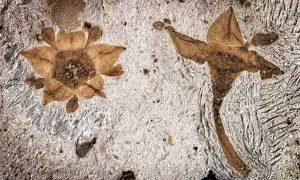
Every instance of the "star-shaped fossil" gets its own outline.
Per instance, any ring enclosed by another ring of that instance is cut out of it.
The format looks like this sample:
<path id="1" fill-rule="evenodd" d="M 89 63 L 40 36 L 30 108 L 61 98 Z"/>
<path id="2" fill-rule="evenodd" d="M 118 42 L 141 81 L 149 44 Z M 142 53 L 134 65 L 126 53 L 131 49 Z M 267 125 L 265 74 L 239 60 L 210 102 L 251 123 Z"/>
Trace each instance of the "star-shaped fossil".
<path id="1" fill-rule="evenodd" d="M 267 79 L 271 78 L 275 75 L 280 75 L 284 73 L 282 70 L 275 65 L 264 58 L 254 51 L 249 50 L 245 43 L 237 21 L 231 6 L 227 11 L 221 14 L 212 24 L 208 31 L 206 43 L 192 38 L 178 32 L 171 26 L 167 23 L 159 22 L 154 23 L 154 28 L 159 30 L 164 29 L 169 33 L 174 43 L 178 53 L 182 56 L 201 64 L 207 62 L 210 68 L 213 88 L 213 104 L 214 122 L 218 139 L 224 154 L 228 162 L 235 170 L 244 175 L 250 173 L 251 169 L 238 154 L 225 132 L 220 113 L 220 109 L 222 104 L 223 99 L 231 88 L 234 81 L 242 71 L 257 72 L 259 71 L 262 79 Z"/>
<path id="2" fill-rule="evenodd" d="M 41 35 L 43 40 L 47 42 L 50 46 L 43 46 L 20 52 L 26 58 L 33 68 L 41 77 L 39 78 L 28 78 L 27 81 L 29 84 L 34 86 L 38 89 L 44 87 L 44 95 L 43 104 L 45 105 L 52 101 L 63 101 L 68 100 L 66 107 L 67 112 L 74 112 L 78 107 L 78 97 L 83 98 L 89 98 L 95 95 L 105 96 L 103 91 L 104 85 L 104 81 L 101 75 L 112 76 L 120 76 L 124 73 L 121 64 L 116 64 L 120 55 L 125 49 L 124 47 L 105 44 L 92 44 L 102 37 L 102 30 L 96 26 L 90 29 L 87 41 L 83 31 L 69 32 L 60 31 L 56 37 L 53 28 L 43 28 Z"/>

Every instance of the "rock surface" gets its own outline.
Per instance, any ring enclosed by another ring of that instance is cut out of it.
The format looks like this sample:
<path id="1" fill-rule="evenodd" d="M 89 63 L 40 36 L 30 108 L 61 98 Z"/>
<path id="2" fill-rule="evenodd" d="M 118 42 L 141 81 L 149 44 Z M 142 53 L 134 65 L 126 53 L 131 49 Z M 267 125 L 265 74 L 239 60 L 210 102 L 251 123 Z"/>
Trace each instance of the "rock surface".
<path id="1" fill-rule="evenodd" d="M 249 1 L 195 1 L 159 0 L 155 1 L 137 0 L 92 0 L 86 1 L 85 17 L 87 22 L 101 26 L 105 32 L 100 42 L 125 46 L 127 50 L 121 55 L 119 62 L 124 66 L 125 74 L 119 79 L 105 78 L 105 90 L 107 98 L 96 97 L 80 101 L 80 108 L 72 114 L 66 114 L 63 103 L 57 102 L 42 106 L 42 90 L 34 90 L 23 81 L 35 72 L 19 54 L 21 50 L 28 49 L 41 45 L 36 39 L 36 34 L 44 27 L 53 27 L 59 30 L 51 21 L 41 0 L 2 0 L 0 4 L 0 35 L 1 79 L 0 168 L 0 179 L 117 179 L 126 171 L 132 171 L 137 179 L 200 179 L 206 177 L 210 169 L 214 171 L 218 179 L 299 179 L 300 148 L 299 144 L 300 108 L 300 67 L 296 65 L 300 60 L 300 0 L 280 1 L 265 1 L 261 0 Z M 233 144 L 252 169 L 248 177 L 241 177 L 227 164 L 217 139 L 212 122 L 212 98 L 210 74 L 207 64 L 201 65 L 190 62 L 178 55 L 167 33 L 155 30 L 152 26 L 154 22 L 167 18 L 177 30 L 197 39 L 204 40 L 211 22 L 232 4 L 245 39 L 249 40 L 254 33 L 276 32 L 279 36 L 279 40 L 269 46 L 250 47 L 286 71 L 286 75 L 262 82 L 258 73 L 242 73 L 225 99 L 221 112 L 227 132 Z M 75 151 L 76 140 L 81 144 L 94 138 L 98 140 L 84 158 L 77 158 Z"/>

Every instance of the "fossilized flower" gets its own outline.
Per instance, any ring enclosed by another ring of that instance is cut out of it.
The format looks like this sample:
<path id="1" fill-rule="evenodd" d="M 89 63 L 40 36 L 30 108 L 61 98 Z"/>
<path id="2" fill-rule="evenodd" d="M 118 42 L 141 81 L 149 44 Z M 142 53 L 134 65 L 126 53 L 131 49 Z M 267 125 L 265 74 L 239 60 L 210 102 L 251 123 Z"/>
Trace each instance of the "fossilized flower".
<path id="1" fill-rule="evenodd" d="M 207 62 L 209 66 L 212 79 L 213 89 L 213 104 L 214 122 L 218 139 L 224 154 L 228 161 L 228 162 L 235 170 L 244 175 L 248 174 L 251 170 L 244 160 L 241 158 L 230 141 L 227 135 L 219 112 L 224 98 L 230 89 L 234 81 L 239 75 L 243 71 L 258 72 L 259 70 L 262 79 L 267 79 L 271 78 L 275 75 L 280 75 L 284 73 L 281 69 L 258 54 L 257 52 L 249 50 L 244 40 L 232 8 L 228 8 L 230 9 L 223 13 L 214 21 L 209 29 L 207 36 L 207 43 L 194 39 L 178 32 L 167 23 L 159 22 L 154 23 L 154 27 L 159 30 L 165 28 L 170 35 L 176 47 L 178 53 L 184 57 L 192 60 L 201 64 Z M 254 45 L 267 45 L 277 40 L 278 36 L 274 34 L 266 35 L 260 34 L 251 39 Z"/>
<path id="2" fill-rule="evenodd" d="M 55 23 L 62 29 L 71 31 L 72 30 L 78 27 L 83 23 L 84 19 L 84 12 L 86 4 L 83 0 L 45 0 L 46 7 L 49 12 L 50 19 Z"/>
<path id="3" fill-rule="evenodd" d="M 35 78 L 28 79 L 29 84 L 33 84 L 38 88 L 44 87 L 44 93 L 43 104 L 45 105 L 52 101 L 63 101 L 68 100 L 66 107 L 67 112 L 72 112 L 76 110 L 78 106 L 78 97 L 83 98 L 89 98 L 97 94 L 101 96 L 104 96 L 103 90 L 104 82 L 102 75 L 113 76 L 120 76 L 124 73 L 121 65 L 116 63 L 121 53 L 125 48 L 121 46 L 116 46 L 104 44 L 92 44 L 102 37 L 102 30 L 98 27 L 94 27 L 89 31 L 89 35 L 87 41 L 84 32 L 80 31 L 67 33 L 61 30 L 56 37 L 53 28 L 43 28 L 41 35 L 43 39 L 51 46 L 43 46 L 31 49 L 31 50 L 20 52 L 26 58 L 33 68 L 42 78 L 35 79 Z"/>

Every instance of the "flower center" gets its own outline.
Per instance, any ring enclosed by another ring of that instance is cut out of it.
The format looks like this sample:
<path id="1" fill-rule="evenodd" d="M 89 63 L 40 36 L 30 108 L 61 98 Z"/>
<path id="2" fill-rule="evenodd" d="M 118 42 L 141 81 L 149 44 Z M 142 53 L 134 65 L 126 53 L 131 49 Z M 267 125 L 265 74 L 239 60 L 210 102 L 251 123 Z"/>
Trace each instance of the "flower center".
<path id="1" fill-rule="evenodd" d="M 96 75 L 94 66 L 90 59 L 89 59 L 87 55 L 80 51 L 62 51 L 57 54 L 56 57 L 55 61 L 54 78 L 55 79 L 63 83 L 63 84 L 72 88 L 75 88 L 80 86 L 86 83 L 87 80 L 95 76 Z"/>

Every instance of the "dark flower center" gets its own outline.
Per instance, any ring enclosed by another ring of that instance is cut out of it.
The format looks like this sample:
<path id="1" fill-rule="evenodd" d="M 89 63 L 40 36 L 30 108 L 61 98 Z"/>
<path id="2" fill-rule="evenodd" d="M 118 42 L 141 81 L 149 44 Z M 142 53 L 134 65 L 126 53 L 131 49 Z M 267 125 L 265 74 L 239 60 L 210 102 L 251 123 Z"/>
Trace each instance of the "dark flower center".
<path id="1" fill-rule="evenodd" d="M 93 64 L 86 54 L 80 51 L 62 51 L 57 54 L 55 62 L 54 76 L 53 76 L 55 79 L 72 88 L 75 88 L 82 85 L 86 83 L 87 80 L 95 76 L 95 69 Z"/>

